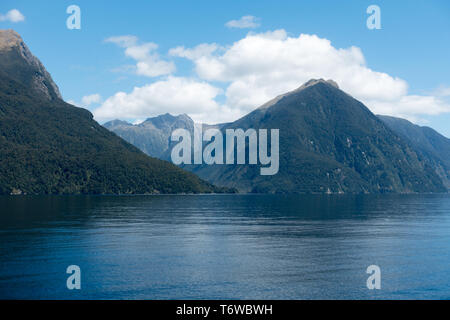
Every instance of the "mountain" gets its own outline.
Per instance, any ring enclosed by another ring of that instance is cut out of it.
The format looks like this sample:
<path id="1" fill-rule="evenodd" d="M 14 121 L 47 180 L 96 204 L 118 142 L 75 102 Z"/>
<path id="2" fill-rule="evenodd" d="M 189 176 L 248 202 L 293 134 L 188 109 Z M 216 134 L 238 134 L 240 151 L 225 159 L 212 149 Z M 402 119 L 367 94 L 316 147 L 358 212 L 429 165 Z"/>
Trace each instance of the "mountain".
<path id="1" fill-rule="evenodd" d="M 379 115 L 379 118 L 396 133 L 407 141 L 410 145 L 428 161 L 443 181 L 446 187 L 450 189 L 450 139 L 443 136 L 431 128 L 419 126 L 412 123 L 407 120 L 399 118 Z"/>
<path id="2" fill-rule="evenodd" d="M 34 57 L 19 35 L 11 30 L 0 30 L 0 194 L 84 194 L 165 193 L 190 193 L 219 192 L 224 190 L 208 183 L 168 162 L 149 157 L 137 148 L 126 142 L 97 123 L 89 111 L 65 103 L 61 98 L 58 88 L 40 61 Z"/>
<path id="3" fill-rule="evenodd" d="M 276 175 L 268 176 L 260 175 L 260 165 L 190 165 L 184 166 L 212 183 L 222 186 L 234 187 L 244 192 L 279 193 L 404 193 L 427 192 L 446 192 L 447 190 L 442 181 L 428 162 L 406 141 L 392 130 L 360 102 L 339 89 L 335 82 L 320 79 L 309 81 L 296 90 L 275 98 L 237 121 L 219 126 L 223 132 L 227 129 L 279 129 L 279 171 Z"/>
<path id="4" fill-rule="evenodd" d="M 30 51 L 19 35 L 14 30 L 0 30 L 0 50 L 1 54 L 0 65 L 0 70 L 8 75 L 10 79 L 22 84 L 29 89 L 29 91 L 39 96 L 45 100 L 55 100 L 62 99 L 58 88 L 45 68 L 42 64 Z"/>
<path id="5" fill-rule="evenodd" d="M 185 129 L 192 133 L 194 129 L 194 123 L 192 119 L 185 114 L 174 116 L 167 113 L 153 118 L 149 118 L 143 122 L 137 125 L 134 125 L 124 121 L 118 120 L 114 120 L 103 124 L 103 126 L 137 147 L 144 152 L 149 155 L 160 159 L 169 160 L 170 156 L 169 149 L 171 144 L 170 137 L 173 130 L 180 128 Z"/>

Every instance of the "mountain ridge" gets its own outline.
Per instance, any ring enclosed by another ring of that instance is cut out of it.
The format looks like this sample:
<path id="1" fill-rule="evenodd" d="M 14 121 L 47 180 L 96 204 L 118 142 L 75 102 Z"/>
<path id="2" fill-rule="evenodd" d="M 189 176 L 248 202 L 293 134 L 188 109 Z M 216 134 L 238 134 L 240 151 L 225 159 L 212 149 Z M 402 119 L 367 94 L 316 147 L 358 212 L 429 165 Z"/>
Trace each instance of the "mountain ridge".
<path id="1" fill-rule="evenodd" d="M 37 94 L 45 96 L 49 100 L 62 99 L 59 89 L 43 65 L 31 52 L 19 34 L 11 29 L 6 30 L 0 30 L 0 53 L 2 57 L 0 61 L 0 70 L 4 71 L 17 81 L 27 83 Z M 20 63 L 22 59 L 27 63 Z M 32 73 L 34 74 L 30 77 L 27 77 Z"/>
<path id="2" fill-rule="evenodd" d="M 70 105 L 62 100 L 58 89 L 40 61 L 32 55 L 18 34 L 10 30 L 1 30 L 0 36 L 0 194 L 146 194 L 169 193 L 207 193 L 228 191 L 228 189 L 219 188 L 168 162 L 149 157 L 140 150 L 98 124 L 88 110 Z"/>
<path id="3" fill-rule="evenodd" d="M 280 172 L 272 177 L 263 177 L 256 174 L 256 168 L 251 166 L 240 168 L 236 166 L 228 166 L 222 169 L 218 166 L 186 166 L 201 177 L 217 184 L 236 187 L 242 183 L 241 190 L 246 192 L 321 193 L 381 193 L 444 192 L 444 188 L 439 178 L 425 164 L 418 160 L 417 155 L 391 130 L 364 105 L 325 80 L 320 80 L 285 95 L 274 104 L 263 110 L 259 108 L 230 124 L 223 126 L 221 130 L 236 128 L 280 128 Z M 403 162 L 399 164 L 396 158 Z"/>
<path id="4" fill-rule="evenodd" d="M 410 143 L 412 147 L 423 155 L 433 166 L 447 188 L 450 189 L 450 140 L 433 129 L 429 127 L 416 125 L 405 119 L 390 116 L 376 115 L 394 131 Z"/>
<path id="5" fill-rule="evenodd" d="M 174 116 L 167 113 L 154 117 L 148 118 L 144 121 L 138 124 L 133 124 L 120 120 L 114 120 L 104 123 L 103 126 L 109 130 L 112 131 L 122 138 L 131 143 L 150 156 L 165 160 L 170 160 L 170 152 L 167 152 L 172 144 L 170 140 L 171 133 L 174 129 L 181 128 L 186 129 L 192 134 L 194 127 L 194 123 L 192 119 L 185 114 Z"/>
<path id="6" fill-rule="evenodd" d="M 236 188 L 243 192 L 278 193 L 394 193 L 447 192 L 444 183 L 421 153 L 416 151 L 410 144 L 370 111 L 367 107 L 340 89 L 335 82 L 312 79 L 297 89 L 277 97 L 234 122 L 214 125 L 223 132 L 227 129 L 280 129 L 280 172 L 271 178 L 258 175 L 260 165 L 183 165 L 182 167 L 192 171 L 207 180 L 218 185 Z M 203 128 L 212 127 L 207 125 Z"/>

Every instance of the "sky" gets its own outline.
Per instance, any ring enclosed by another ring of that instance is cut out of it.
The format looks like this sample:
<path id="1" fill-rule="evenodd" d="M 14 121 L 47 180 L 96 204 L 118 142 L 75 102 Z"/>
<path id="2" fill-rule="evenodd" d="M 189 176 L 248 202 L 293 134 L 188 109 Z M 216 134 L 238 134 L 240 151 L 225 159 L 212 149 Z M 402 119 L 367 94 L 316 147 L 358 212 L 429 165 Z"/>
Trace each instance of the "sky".
<path id="1" fill-rule="evenodd" d="M 116 118 L 136 123 L 150 117 L 168 112 L 174 114 L 187 113 L 197 122 L 215 123 L 235 120 L 276 96 L 295 89 L 311 78 L 333 79 L 345 91 L 361 101 L 375 113 L 404 117 L 418 124 L 429 126 L 450 138 L 450 1 L 363 1 L 264 1 L 104 1 L 2 0 L 0 4 L 0 29 L 14 29 L 20 34 L 30 49 L 43 63 L 58 85 L 65 100 L 90 110 L 100 123 Z M 73 4 L 80 8 L 80 29 L 69 29 L 67 8 Z M 369 5 L 377 5 L 380 10 L 380 29 L 369 29 L 366 22 L 373 12 L 367 13 Z"/>

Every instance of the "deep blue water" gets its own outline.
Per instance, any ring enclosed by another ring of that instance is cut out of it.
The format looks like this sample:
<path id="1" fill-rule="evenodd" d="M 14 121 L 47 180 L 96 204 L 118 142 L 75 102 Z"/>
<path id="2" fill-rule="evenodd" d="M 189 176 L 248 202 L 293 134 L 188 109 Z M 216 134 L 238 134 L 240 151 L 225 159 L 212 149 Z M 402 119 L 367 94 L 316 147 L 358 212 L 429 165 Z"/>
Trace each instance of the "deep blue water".
<path id="1" fill-rule="evenodd" d="M 304 195 L 294 196 L 272 195 L 176 195 L 170 196 L 71 196 L 49 197 L 0 197 L 0 299 L 297 299 L 450 299 L 450 195 Z M 66 267 L 73 264 L 81 267 L 81 290 L 68 290 L 66 286 Z M 368 290 L 366 286 L 366 267 L 373 264 L 381 267 L 381 290 Z"/>

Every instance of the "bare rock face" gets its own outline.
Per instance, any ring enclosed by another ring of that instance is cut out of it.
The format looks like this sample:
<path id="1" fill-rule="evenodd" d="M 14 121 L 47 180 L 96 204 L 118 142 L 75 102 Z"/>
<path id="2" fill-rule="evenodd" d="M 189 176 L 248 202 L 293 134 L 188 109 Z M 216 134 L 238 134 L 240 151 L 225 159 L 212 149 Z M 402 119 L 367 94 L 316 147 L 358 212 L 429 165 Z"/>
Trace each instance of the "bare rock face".
<path id="1" fill-rule="evenodd" d="M 31 52 L 18 33 L 13 30 L 0 30 L 0 55 L 2 58 L 0 61 L 0 68 L 8 73 L 13 78 L 22 82 L 27 82 L 36 93 L 49 100 L 62 99 L 61 95 L 57 86 L 43 65 Z"/>
<path id="2" fill-rule="evenodd" d="M 14 47 L 20 45 L 21 39 L 19 35 L 13 30 L 9 29 L 10 30 L 0 30 L 0 49 L 1 51 L 6 50 L 10 50 Z"/>

